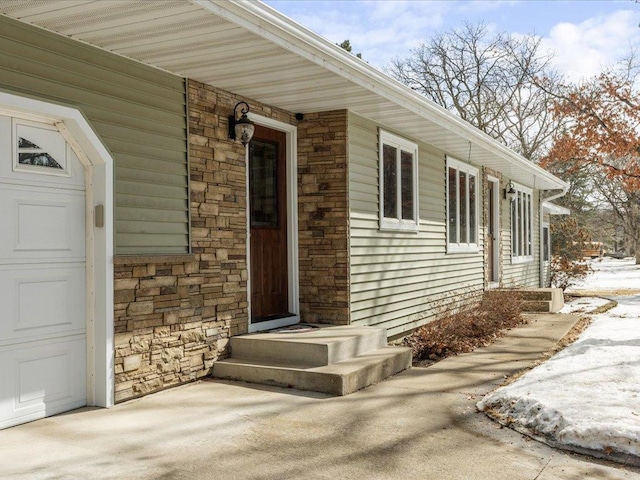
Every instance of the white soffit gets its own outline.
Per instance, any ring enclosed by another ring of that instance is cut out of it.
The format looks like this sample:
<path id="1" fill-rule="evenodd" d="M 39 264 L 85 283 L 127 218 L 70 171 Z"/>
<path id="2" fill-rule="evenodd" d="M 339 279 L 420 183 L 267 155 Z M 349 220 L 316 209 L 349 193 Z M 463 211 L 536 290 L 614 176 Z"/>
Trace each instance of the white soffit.
<path id="1" fill-rule="evenodd" d="M 526 160 L 452 114 L 352 55 L 262 3 L 248 0 L 96 0 L 1 0 L 0 13 L 100 48 L 179 75 L 197 80 L 254 100 L 290 111 L 303 113 L 347 109 L 402 135 L 431 144 L 458 158 L 499 171 L 508 179 L 537 189 L 565 189 L 567 185 L 555 176 Z"/>
<path id="2" fill-rule="evenodd" d="M 543 204 L 543 208 L 545 212 L 551 215 L 570 215 L 571 213 L 570 209 L 560 206 L 551 202 L 546 202 L 546 200 Z"/>

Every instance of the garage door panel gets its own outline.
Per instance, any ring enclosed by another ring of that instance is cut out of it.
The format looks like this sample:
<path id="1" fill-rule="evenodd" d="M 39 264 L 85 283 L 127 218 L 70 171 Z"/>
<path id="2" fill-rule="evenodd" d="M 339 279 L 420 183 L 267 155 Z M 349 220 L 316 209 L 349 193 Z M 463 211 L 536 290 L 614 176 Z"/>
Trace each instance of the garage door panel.
<path id="1" fill-rule="evenodd" d="M 0 229 L 0 262 L 4 263 L 37 259 L 53 259 L 59 260 L 83 258 L 85 254 L 84 243 L 84 218 L 85 200 L 83 192 L 56 191 L 52 189 L 41 187 L 30 187 L 0 183 L 0 217 L 8 220 L 13 228 Z"/>
<path id="2" fill-rule="evenodd" d="M 33 340 L 53 335 L 72 334 L 86 331 L 84 301 L 86 290 L 85 265 L 80 264 L 61 265 L 57 264 L 22 265 L 18 268 L 0 268 L 0 300 L 6 320 L 0 323 L 0 346 L 19 341 Z"/>
<path id="3" fill-rule="evenodd" d="M 29 343 L 27 347 L 20 345 L 9 347 L 0 347 L 0 363 L 5 367 L 0 374 L 0 428 L 15 425 L 83 406 L 86 402 L 85 378 L 86 374 L 86 355 L 84 334 L 73 338 L 66 338 L 61 341 L 53 340 Z"/>
<path id="4" fill-rule="evenodd" d="M 14 251 L 50 251 L 71 250 L 71 205 L 67 203 L 40 201 L 27 201 L 20 199 L 15 202 L 14 208 L 16 223 L 15 229 L 16 233 Z"/>
<path id="5" fill-rule="evenodd" d="M 86 348 L 86 308 L 87 288 L 85 248 L 86 237 L 85 214 L 84 167 L 53 123 L 39 123 L 0 115 L 0 424 L 0 428 L 22 423 L 76 408 L 86 404 Z"/>

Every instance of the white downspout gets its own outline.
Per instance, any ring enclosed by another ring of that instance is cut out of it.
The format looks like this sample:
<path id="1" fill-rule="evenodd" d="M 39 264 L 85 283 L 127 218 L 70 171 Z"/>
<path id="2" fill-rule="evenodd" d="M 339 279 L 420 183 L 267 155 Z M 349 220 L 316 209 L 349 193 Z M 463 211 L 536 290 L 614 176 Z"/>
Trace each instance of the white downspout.
<path id="1" fill-rule="evenodd" d="M 544 242 L 542 237 L 543 233 L 543 220 L 544 210 L 543 206 L 544 202 L 549 202 L 563 196 L 567 193 L 568 187 L 564 187 L 560 192 L 544 199 L 542 193 L 549 190 L 540 190 L 539 201 L 539 284 L 540 288 L 543 288 L 545 283 L 544 272 Z"/>

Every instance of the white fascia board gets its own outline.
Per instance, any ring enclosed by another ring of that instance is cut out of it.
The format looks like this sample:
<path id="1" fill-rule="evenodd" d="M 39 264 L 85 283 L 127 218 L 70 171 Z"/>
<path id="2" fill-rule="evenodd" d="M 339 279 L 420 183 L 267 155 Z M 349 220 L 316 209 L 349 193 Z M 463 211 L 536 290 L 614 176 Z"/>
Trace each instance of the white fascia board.
<path id="1" fill-rule="evenodd" d="M 532 179 L 538 178 L 556 189 L 568 189 L 568 184 L 547 171 L 522 157 L 465 121 L 396 80 L 381 72 L 360 59 L 265 4 L 250 0 L 190 0 L 195 4 L 272 42 L 276 45 L 324 68 L 402 107 L 480 147 L 492 152 L 530 175 Z"/>

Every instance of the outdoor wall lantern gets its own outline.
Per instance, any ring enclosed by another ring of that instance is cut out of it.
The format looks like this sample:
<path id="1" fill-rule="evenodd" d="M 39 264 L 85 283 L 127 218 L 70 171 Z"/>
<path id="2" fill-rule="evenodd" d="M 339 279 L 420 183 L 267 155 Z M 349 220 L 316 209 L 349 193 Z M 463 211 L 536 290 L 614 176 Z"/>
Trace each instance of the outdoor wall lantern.
<path id="1" fill-rule="evenodd" d="M 512 203 L 515 199 L 517 194 L 513 183 L 510 181 L 507 185 L 505 189 L 503 190 L 504 194 L 504 199 L 508 199 Z"/>
<path id="2" fill-rule="evenodd" d="M 255 124 L 246 116 L 250 109 L 249 105 L 245 102 L 238 102 L 234 108 L 233 115 L 229 115 L 229 126 L 228 137 L 234 140 L 239 139 L 245 147 L 250 141 L 254 133 Z M 237 119 L 237 113 L 239 106 L 240 108 L 241 117 Z"/>

